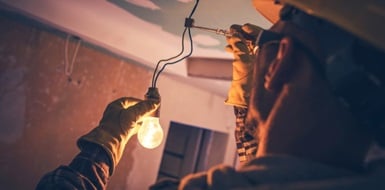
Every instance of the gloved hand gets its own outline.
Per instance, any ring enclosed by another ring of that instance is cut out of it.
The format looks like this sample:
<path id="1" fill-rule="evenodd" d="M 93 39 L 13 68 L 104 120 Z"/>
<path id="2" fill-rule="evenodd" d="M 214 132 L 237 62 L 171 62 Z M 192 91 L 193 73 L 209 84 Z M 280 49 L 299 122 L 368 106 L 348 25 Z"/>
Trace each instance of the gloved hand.
<path id="1" fill-rule="evenodd" d="M 131 137 L 136 134 L 138 130 L 137 121 L 139 121 L 141 117 L 150 114 L 156 110 L 159 106 L 159 101 L 153 100 L 144 100 L 144 101 L 134 98 L 129 98 L 125 97 L 116 100 L 110 103 L 105 110 L 102 118 L 98 126 L 85 135 L 80 138 L 77 143 L 78 147 L 82 150 L 87 143 L 94 143 L 101 146 L 107 153 L 111 160 L 112 164 L 110 168 L 110 175 L 112 175 L 114 169 L 119 162 L 123 153 L 126 144 Z"/>
<path id="2" fill-rule="evenodd" d="M 247 41 L 241 33 L 251 36 L 253 36 L 255 39 L 262 30 L 263 29 L 259 27 L 251 24 L 244 24 L 243 26 L 237 25 L 232 25 L 229 30 L 233 33 L 232 36 L 226 38 L 228 44 L 225 50 L 233 54 L 233 69 L 231 86 L 228 92 L 228 96 L 225 102 L 226 104 L 245 108 L 247 107 L 250 96 L 251 83 L 253 70 L 253 61 L 254 57 L 253 53 L 254 45 L 249 41 Z"/>

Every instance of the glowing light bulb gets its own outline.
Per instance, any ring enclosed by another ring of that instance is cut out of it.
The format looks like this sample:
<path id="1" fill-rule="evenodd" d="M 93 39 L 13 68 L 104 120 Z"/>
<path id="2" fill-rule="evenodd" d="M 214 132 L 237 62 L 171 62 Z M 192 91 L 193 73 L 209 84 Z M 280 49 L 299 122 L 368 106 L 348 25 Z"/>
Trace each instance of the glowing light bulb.
<path id="1" fill-rule="evenodd" d="M 139 129 L 138 132 L 138 140 L 141 145 L 146 148 L 151 149 L 158 147 L 161 143 L 163 139 L 163 130 L 159 123 L 159 117 L 148 116 L 144 118 L 143 119 L 142 124 Z"/>
<path id="2" fill-rule="evenodd" d="M 161 143 L 163 139 L 163 130 L 159 123 L 159 118 L 160 108 L 158 107 L 153 113 L 147 116 L 142 119 L 142 124 L 139 129 L 138 132 L 138 140 L 141 145 L 146 148 L 151 149 L 158 147 Z M 160 95 L 157 88 L 155 87 L 150 87 L 145 95 L 145 99 L 150 100 L 148 99 L 157 100 L 160 102 Z"/>

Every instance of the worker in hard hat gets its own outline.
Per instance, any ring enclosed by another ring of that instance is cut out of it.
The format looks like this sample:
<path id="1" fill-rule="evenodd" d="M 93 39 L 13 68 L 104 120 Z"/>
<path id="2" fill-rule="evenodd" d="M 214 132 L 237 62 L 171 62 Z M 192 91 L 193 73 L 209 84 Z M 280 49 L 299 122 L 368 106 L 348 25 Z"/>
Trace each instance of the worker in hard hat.
<path id="1" fill-rule="evenodd" d="M 373 147 L 385 146 L 385 122 L 385 88 L 385 3 L 380 0 L 350 1 L 328 0 L 288 0 L 280 1 L 254 0 L 254 7 L 275 24 L 267 30 L 248 24 L 241 26 L 232 25 L 233 35 L 227 38 L 229 45 L 227 49 L 234 54 L 233 78 L 226 103 L 234 107 L 237 118 L 237 141 L 240 157 L 245 162 L 240 169 L 224 166 L 217 166 L 206 172 L 188 175 L 179 182 L 171 181 L 163 181 L 153 185 L 150 189 L 295 189 L 385 189 L 385 162 L 368 156 Z M 69 166 L 62 167 L 49 174 L 40 181 L 37 189 L 51 189 L 59 187 L 73 189 L 105 189 L 108 179 L 119 160 L 125 144 L 133 133 L 135 121 L 141 116 L 155 110 L 158 104 L 154 102 L 142 101 L 137 102 L 120 99 L 108 106 L 99 126 L 81 138 L 78 144 L 82 151 Z M 244 32 L 257 38 L 251 44 L 245 36 Z M 121 127 L 129 123 L 131 127 Z M 120 102 L 127 102 L 125 106 Z M 135 102 L 131 106 L 128 102 Z"/>
<path id="2" fill-rule="evenodd" d="M 266 0 L 253 0 L 256 9 L 274 23 L 270 29 L 264 30 L 250 24 L 239 26 L 244 32 L 257 37 L 253 48 L 236 25 L 232 26 L 233 35 L 227 39 L 229 44 L 227 48 L 234 54 L 233 71 L 233 79 L 226 103 L 234 106 L 239 116 L 236 121 L 246 121 L 236 129 L 238 147 L 246 163 L 238 170 L 231 167 L 221 166 L 215 167 L 206 172 L 185 176 L 177 189 L 385 189 L 385 161 L 370 154 L 371 150 L 385 145 L 385 24 L 385 2 L 378 0 L 359 1 L 319 0 L 281 0 L 278 5 Z M 279 17 L 271 13 L 280 8 Z"/>

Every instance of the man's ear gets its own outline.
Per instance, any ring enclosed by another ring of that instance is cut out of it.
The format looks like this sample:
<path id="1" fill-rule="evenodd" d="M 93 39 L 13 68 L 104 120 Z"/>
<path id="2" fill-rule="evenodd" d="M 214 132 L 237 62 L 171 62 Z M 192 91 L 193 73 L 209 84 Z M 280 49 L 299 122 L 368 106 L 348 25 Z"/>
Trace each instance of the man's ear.
<path id="1" fill-rule="evenodd" d="M 280 42 L 278 50 L 275 58 L 271 63 L 266 74 L 265 75 L 265 81 L 264 85 L 267 90 L 271 90 L 275 91 L 281 89 L 283 84 L 288 81 L 289 77 L 291 74 L 293 70 L 293 62 L 292 58 L 294 57 L 293 54 L 294 43 L 292 39 L 288 37 L 284 37 Z"/>

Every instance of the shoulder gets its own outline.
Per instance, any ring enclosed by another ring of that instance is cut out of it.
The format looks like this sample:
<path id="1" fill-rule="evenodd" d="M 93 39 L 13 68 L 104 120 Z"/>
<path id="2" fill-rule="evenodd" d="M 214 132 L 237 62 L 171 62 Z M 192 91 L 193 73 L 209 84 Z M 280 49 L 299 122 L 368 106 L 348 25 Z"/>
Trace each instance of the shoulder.
<path id="1" fill-rule="evenodd" d="M 223 190 L 238 186 L 240 184 L 249 184 L 242 175 L 232 167 L 223 165 L 219 165 L 211 168 L 206 172 L 197 173 L 188 175 L 182 179 L 180 185 L 180 189 L 221 189 Z"/>

